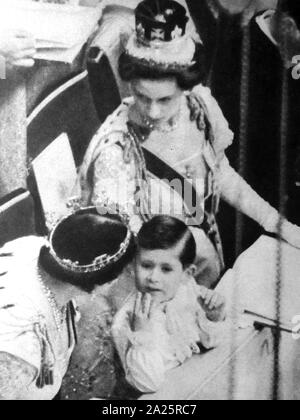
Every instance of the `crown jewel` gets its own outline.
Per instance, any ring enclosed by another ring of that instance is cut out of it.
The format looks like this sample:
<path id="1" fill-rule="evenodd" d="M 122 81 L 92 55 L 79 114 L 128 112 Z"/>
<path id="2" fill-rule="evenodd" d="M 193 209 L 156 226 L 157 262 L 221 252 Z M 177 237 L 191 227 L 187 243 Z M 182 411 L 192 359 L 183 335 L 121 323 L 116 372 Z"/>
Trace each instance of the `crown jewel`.
<path id="1" fill-rule="evenodd" d="M 127 54 L 144 64 L 149 65 L 153 67 L 172 68 L 190 67 L 194 64 L 193 60 L 195 52 L 195 45 L 193 40 L 186 35 L 186 27 L 188 20 L 185 8 L 175 1 L 171 0 L 145 0 L 139 4 L 136 10 L 136 31 L 130 39 L 126 50 Z"/>
<path id="2" fill-rule="evenodd" d="M 69 215 L 62 219 L 51 232 L 49 240 L 50 246 L 50 254 L 59 266 L 68 271 L 77 274 L 90 273 L 94 273 L 107 267 L 120 260 L 125 254 L 131 242 L 132 234 L 129 225 L 129 217 L 121 207 L 116 205 L 111 205 L 107 203 L 96 209 L 95 207 L 89 207 L 80 209 L 78 212 L 85 212 L 97 210 L 98 215 L 117 215 L 122 222 L 127 228 L 127 233 L 125 239 L 120 245 L 118 251 L 111 255 L 105 254 L 97 256 L 90 264 L 82 265 L 77 261 L 73 261 L 69 259 L 64 259 L 59 257 L 56 252 L 53 245 L 53 238 L 59 225 L 72 216 Z"/>

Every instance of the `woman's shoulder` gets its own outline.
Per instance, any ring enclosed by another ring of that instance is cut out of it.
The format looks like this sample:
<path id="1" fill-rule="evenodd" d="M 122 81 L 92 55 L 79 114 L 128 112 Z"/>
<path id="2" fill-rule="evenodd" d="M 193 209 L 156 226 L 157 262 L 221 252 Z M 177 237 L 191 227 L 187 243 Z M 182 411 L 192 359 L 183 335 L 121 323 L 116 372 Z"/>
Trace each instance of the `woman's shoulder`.
<path id="1" fill-rule="evenodd" d="M 37 316 L 37 309 L 36 300 L 40 291 L 40 282 L 38 272 L 38 260 L 40 253 L 42 247 L 48 244 L 47 240 L 42 237 L 29 236 L 15 240 L 6 244 L 0 251 L 0 262 L 1 266 L 0 277 L 0 324 L 6 321 L 10 318 L 13 325 L 18 326 L 17 319 L 24 324 Z"/>
<path id="2" fill-rule="evenodd" d="M 33 366 L 23 360 L 8 353 L 0 352 L 0 399 L 13 400 L 18 399 L 22 399 L 24 392 L 33 381 L 37 374 L 37 369 Z"/>
<path id="3" fill-rule="evenodd" d="M 209 87 L 205 86 L 202 84 L 198 84 L 192 89 L 192 93 L 193 93 L 200 96 L 204 99 L 208 99 L 208 100 L 212 97 L 211 90 Z"/>
<path id="4" fill-rule="evenodd" d="M 100 127 L 92 139 L 86 152 L 84 160 L 81 168 L 88 166 L 106 149 L 111 148 L 120 148 L 122 149 L 126 146 L 128 131 L 129 110 L 133 100 L 132 98 L 126 98 L 121 104 L 104 122 Z"/>
<path id="5" fill-rule="evenodd" d="M 213 133 L 214 147 L 217 154 L 221 153 L 232 144 L 234 137 L 234 133 L 230 129 L 228 122 L 225 117 L 217 101 L 213 96 L 210 88 L 201 84 L 197 85 L 190 94 L 198 99 L 198 103 L 203 107 L 206 113 L 210 123 Z"/>
<path id="6" fill-rule="evenodd" d="M 17 273 L 23 274 L 26 267 L 36 266 L 40 251 L 43 246 L 48 244 L 46 238 L 37 236 L 26 236 L 12 241 L 5 244 L 0 250 L 0 279 L 1 281 L 4 274 Z M 17 281 L 18 277 L 16 275 L 13 280 Z"/>
<path id="7" fill-rule="evenodd" d="M 37 325 L 41 325 L 45 322 L 41 312 L 37 307 L 35 298 L 30 295 L 30 284 L 28 285 L 29 291 L 21 287 L 17 288 L 17 285 L 10 285 L 14 277 L 7 275 L 0 281 L 0 328 L 1 332 L 0 337 L 0 353 L 6 353 L 17 359 L 21 359 L 38 370 L 40 365 L 40 358 L 41 342 L 39 334 L 37 334 Z M 26 281 L 27 276 L 25 273 L 22 281 Z M 36 296 L 36 293 L 33 289 L 32 295 Z M 39 304 L 40 308 L 43 302 L 40 300 Z"/>
<path id="8" fill-rule="evenodd" d="M 36 255 L 39 254 L 40 248 L 48 243 L 45 237 L 31 235 L 33 236 L 24 236 L 8 242 L 0 249 L 0 258 L 16 257 L 28 260 L 36 258 Z"/>
<path id="9" fill-rule="evenodd" d="M 106 119 L 99 129 L 96 135 L 97 139 L 106 139 L 116 137 L 120 134 L 126 134 L 128 131 L 128 127 L 129 113 L 130 107 L 133 101 L 133 98 L 125 98 L 122 102 L 118 108 Z"/>
<path id="10" fill-rule="evenodd" d="M 217 119 L 218 122 L 221 119 L 226 121 L 221 109 L 220 108 L 217 101 L 212 94 L 211 89 L 208 87 L 201 84 L 195 86 L 191 92 L 191 95 L 198 98 L 199 102 L 204 106 L 205 106 L 207 114 L 211 121 L 210 121 L 214 126 Z"/>

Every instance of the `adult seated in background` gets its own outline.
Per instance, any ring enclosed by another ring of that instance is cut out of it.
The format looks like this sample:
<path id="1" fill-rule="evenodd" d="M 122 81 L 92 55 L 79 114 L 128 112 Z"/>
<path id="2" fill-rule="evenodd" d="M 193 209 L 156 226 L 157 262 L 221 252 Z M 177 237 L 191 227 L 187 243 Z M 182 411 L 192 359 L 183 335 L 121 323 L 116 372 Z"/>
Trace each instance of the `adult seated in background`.
<path id="1" fill-rule="evenodd" d="M 299 120 L 300 98 L 299 62 L 300 48 L 300 2 L 292 0 L 283 0 L 281 10 L 267 10 L 252 20 L 250 28 L 252 45 L 250 59 L 252 63 L 250 71 L 249 126 L 249 153 L 246 177 L 257 189 L 264 198 L 277 208 L 279 208 L 279 198 L 278 187 L 280 183 L 280 139 L 282 110 L 283 80 L 284 68 L 287 72 L 287 85 L 285 94 L 288 108 L 286 118 L 286 150 L 287 154 L 286 163 L 286 216 L 295 223 L 300 224 L 300 129 Z"/>
<path id="2" fill-rule="evenodd" d="M 78 177 L 78 191 L 85 206 L 108 200 L 122 204 L 131 216 L 131 225 L 138 231 L 142 223 L 157 214 L 166 214 L 182 218 L 191 226 L 197 242 L 197 280 L 200 284 L 212 287 L 217 283 L 223 267 L 222 248 L 215 219 L 220 197 L 237 209 L 250 217 L 270 232 L 277 233 L 279 213 L 260 197 L 237 173 L 230 165 L 225 153 L 234 138 L 218 104 L 211 94 L 210 90 L 201 84 L 205 70 L 202 48 L 186 32 L 187 17 L 184 8 L 173 0 L 145 1 L 136 8 L 136 31 L 129 40 L 126 51 L 119 60 L 120 75 L 123 80 L 129 82 L 133 97 L 123 101 L 122 105 L 108 118 L 90 144 Z M 300 229 L 283 220 L 282 238 L 300 248 Z"/>
<path id="3" fill-rule="evenodd" d="M 132 244 L 130 231 L 127 227 L 123 216 L 108 214 L 90 208 L 78 211 L 62 220 L 52 231 L 49 241 L 39 237 L 25 237 L 7 244 L 0 251 L 0 399 L 19 400 L 52 400 L 60 390 L 63 378 L 67 371 L 76 340 L 76 314 L 73 298 L 88 296 L 100 286 L 117 277 L 130 258 Z M 95 323 L 98 316 L 95 312 Z"/>
<path id="4" fill-rule="evenodd" d="M 288 107 L 286 119 L 286 176 L 286 216 L 295 223 L 300 224 L 300 193 L 299 189 L 300 175 L 299 171 L 300 155 L 300 131 L 298 111 L 300 107 L 300 83 L 295 76 L 297 61 L 293 63 L 293 57 L 300 55 L 300 6 L 298 1 L 286 0 L 282 3 L 282 10 L 267 10 L 257 15 L 251 20 L 249 29 L 251 46 L 250 53 L 248 117 L 248 132 L 247 155 L 245 171 L 245 178 L 266 201 L 279 210 L 280 196 L 279 191 L 280 177 L 282 96 L 283 76 L 284 68 L 288 69 L 288 85 L 285 93 Z M 220 102 L 232 128 L 237 134 L 238 140 L 240 120 L 241 57 L 242 33 L 231 45 L 236 61 L 222 61 L 222 70 L 218 70 L 218 60 L 216 64 L 216 77 L 219 84 L 226 85 L 230 91 L 221 93 L 222 88 L 219 87 Z M 243 247 L 245 250 L 264 232 L 247 219 L 245 227 L 245 235 Z M 239 144 L 237 140 L 229 152 L 229 160 L 236 169 L 238 165 Z M 286 38 L 286 51 L 282 48 Z M 224 80 L 228 81 L 227 85 Z"/>
<path id="5" fill-rule="evenodd" d="M 13 67 L 24 67 L 26 68 L 34 66 L 34 56 L 36 52 L 35 45 L 35 41 L 32 35 L 22 30 L 7 30 L 0 32 L 0 57 L 2 56 L 8 68 Z"/>
<path id="6" fill-rule="evenodd" d="M 220 66 L 220 62 L 225 60 L 224 65 L 229 61 L 238 61 L 234 54 L 237 53 L 231 45 L 234 40 L 240 33 L 243 26 L 248 23 L 253 16 L 260 11 L 276 7 L 278 0 L 204 0 L 200 1 L 186 0 L 191 15 L 203 43 L 206 55 L 208 68 L 210 69 L 209 75 L 211 79 L 209 81 L 214 95 L 219 101 L 218 91 L 213 89 L 226 89 L 227 79 L 220 83 L 215 83 L 215 76 L 218 71 L 222 72 L 222 66 Z"/>
<path id="7" fill-rule="evenodd" d="M 287 131 L 287 176 L 286 193 L 287 201 L 286 216 L 295 223 L 300 224 L 300 198 L 299 185 L 300 177 L 299 170 L 300 154 L 298 112 L 300 104 L 300 83 L 293 76 L 297 70 L 292 68 L 293 57 L 300 54 L 299 36 L 299 2 L 291 0 L 283 0 L 282 10 L 276 9 L 277 1 L 251 1 L 252 13 L 247 8 L 243 14 L 232 15 L 233 10 L 224 7 L 226 1 L 216 0 L 204 2 L 191 2 L 191 8 L 197 9 L 206 5 L 223 6 L 215 9 L 216 15 L 206 11 L 210 17 L 211 29 L 208 34 L 214 52 L 211 63 L 210 80 L 212 91 L 218 101 L 223 112 L 236 136 L 236 140 L 228 151 L 227 155 L 232 166 L 238 170 L 240 116 L 242 56 L 243 25 L 249 23 L 250 39 L 251 46 L 250 50 L 248 128 L 247 158 L 244 177 L 264 199 L 279 210 L 281 108 L 282 100 L 282 78 L 284 67 L 284 52 L 279 39 L 283 37 L 282 28 L 287 30 L 287 67 L 291 67 L 288 74 L 288 88 L 286 93 L 288 102 Z M 222 237 L 228 262 L 233 263 L 235 256 L 230 251 L 235 214 L 222 204 L 219 218 Z M 264 231 L 247 218 L 244 233 L 243 249 L 247 249 Z M 247 5 L 247 1 L 233 2 L 236 6 Z M 199 19 L 199 31 L 202 23 L 201 16 L 197 15 Z M 218 28 L 219 34 L 218 40 L 214 36 Z"/>

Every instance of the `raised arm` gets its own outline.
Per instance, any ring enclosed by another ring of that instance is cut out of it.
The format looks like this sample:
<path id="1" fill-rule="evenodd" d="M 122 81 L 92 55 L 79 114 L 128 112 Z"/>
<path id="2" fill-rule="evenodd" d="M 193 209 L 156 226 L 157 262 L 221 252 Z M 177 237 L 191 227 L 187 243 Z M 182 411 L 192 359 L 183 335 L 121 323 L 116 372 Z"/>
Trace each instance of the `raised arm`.
<path id="1" fill-rule="evenodd" d="M 128 314 L 124 312 L 117 314 L 112 330 L 114 341 L 124 369 L 127 381 L 136 389 L 143 393 L 152 393 L 157 391 L 163 383 L 165 375 L 165 368 L 162 355 L 155 347 L 153 335 L 141 332 L 139 333 L 133 333 L 129 324 Z"/>
<path id="2" fill-rule="evenodd" d="M 259 196 L 250 186 L 230 165 L 225 155 L 220 164 L 220 169 L 218 177 L 218 181 L 221 191 L 221 197 L 228 203 L 261 225 L 267 232 L 274 233 L 278 233 L 278 223 L 280 219 L 280 216 L 277 210 L 275 209 Z M 300 248 L 300 228 L 284 219 L 282 226 L 281 237 L 295 247 Z"/>
<path id="3" fill-rule="evenodd" d="M 257 222 L 268 232 L 274 233 L 278 232 L 278 224 L 280 220 L 280 216 L 278 212 L 258 195 L 247 183 L 230 165 L 225 155 L 225 151 L 232 143 L 234 136 L 218 104 L 207 87 L 198 86 L 193 90 L 204 102 L 206 106 L 214 137 L 214 150 L 219 167 L 217 179 L 221 192 L 221 197 L 228 203 Z M 281 237 L 295 247 L 300 248 L 300 228 L 290 223 L 284 219 L 281 231 Z"/>
<path id="4" fill-rule="evenodd" d="M 117 314 L 115 318 L 112 330 L 113 338 L 121 360 L 126 376 L 127 381 L 135 388 L 143 393 L 152 393 L 157 391 L 161 386 L 165 378 L 166 368 L 160 346 L 161 342 L 158 337 L 157 332 L 160 324 L 160 320 L 150 319 L 149 315 L 140 313 L 140 317 L 136 315 L 142 310 L 142 306 L 138 307 L 137 302 L 141 302 L 141 294 L 134 294 L 121 310 Z M 145 304 L 144 310 L 147 311 Z"/>
<path id="5" fill-rule="evenodd" d="M 144 338 L 140 333 L 135 338 L 129 347 L 126 357 L 126 365 L 125 372 L 127 381 L 138 390 L 144 393 L 153 393 L 158 391 L 165 380 L 166 368 L 161 352 L 156 347 L 154 342 L 151 343 L 151 339 L 144 340 Z"/>

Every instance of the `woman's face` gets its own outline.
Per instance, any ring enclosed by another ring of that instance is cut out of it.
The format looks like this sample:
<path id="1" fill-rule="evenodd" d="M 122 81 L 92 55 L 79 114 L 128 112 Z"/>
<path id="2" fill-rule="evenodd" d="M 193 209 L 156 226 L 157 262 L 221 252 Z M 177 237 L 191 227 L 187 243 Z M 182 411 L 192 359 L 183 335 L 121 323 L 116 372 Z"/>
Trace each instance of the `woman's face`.
<path id="1" fill-rule="evenodd" d="M 179 111 L 181 103 L 181 99 L 183 92 L 179 87 L 175 78 L 166 78 L 168 79 L 156 80 L 138 79 L 131 82 L 132 93 L 134 97 L 136 105 L 140 114 L 155 125 L 169 121 L 173 117 L 177 115 Z"/>

